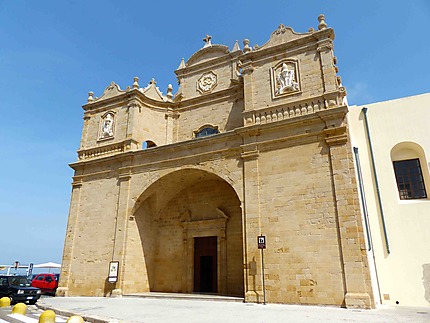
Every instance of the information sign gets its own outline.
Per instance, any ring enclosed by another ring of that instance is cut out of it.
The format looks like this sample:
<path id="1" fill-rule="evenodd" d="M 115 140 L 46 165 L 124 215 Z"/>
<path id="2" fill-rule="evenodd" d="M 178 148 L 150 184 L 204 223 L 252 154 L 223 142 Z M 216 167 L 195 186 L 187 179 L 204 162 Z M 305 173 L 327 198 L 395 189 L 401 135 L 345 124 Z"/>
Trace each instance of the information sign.
<path id="1" fill-rule="evenodd" d="M 111 261 L 109 265 L 109 273 L 108 280 L 110 283 L 114 283 L 117 282 L 118 278 L 119 261 Z"/>
<path id="2" fill-rule="evenodd" d="M 258 249 L 265 249 L 266 247 L 266 237 L 264 236 L 258 236 Z"/>

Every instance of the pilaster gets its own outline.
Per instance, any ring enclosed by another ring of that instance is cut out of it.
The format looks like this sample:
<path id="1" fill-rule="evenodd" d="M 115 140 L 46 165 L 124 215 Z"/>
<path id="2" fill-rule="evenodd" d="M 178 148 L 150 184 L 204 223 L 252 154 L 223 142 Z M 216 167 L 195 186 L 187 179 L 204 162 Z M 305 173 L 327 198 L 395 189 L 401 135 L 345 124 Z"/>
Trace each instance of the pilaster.
<path id="1" fill-rule="evenodd" d="M 327 37 L 319 40 L 317 44 L 317 50 L 319 53 L 320 58 L 321 70 L 323 81 L 324 93 L 329 93 L 337 90 L 337 84 L 336 71 L 334 63 L 333 44 L 331 39 Z"/>
<path id="2" fill-rule="evenodd" d="M 336 210 L 336 216 L 341 254 L 341 261 L 344 274 L 345 304 L 347 308 L 374 308 L 374 302 L 370 280 L 370 275 L 364 239 L 362 223 L 360 218 L 361 214 L 359 209 L 357 187 L 355 179 L 352 153 L 348 138 L 347 126 L 344 125 L 336 127 L 332 127 L 325 130 L 326 142 L 329 147 L 329 159 L 331 168 Z M 333 124 L 339 124 L 340 120 L 334 122 L 331 120 Z"/>
<path id="3" fill-rule="evenodd" d="M 135 127 L 135 115 L 139 113 L 142 108 L 140 102 L 135 99 L 134 99 L 130 101 L 129 102 L 127 106 L 127 123 L 126 138 L 133 138 L 133 131 Z"/>
<path id="4" fill-rule="evenodd" d="M 166 140 L 165 144 L 170 144 L 174 142 L 174 141 L 175 135 L 174 137 L 175 122 L 179 117 L 179 113 L 175 112 L 170 108 L 168 108 L 168 112 L 165 114 L 166 124 Z"/>
<path id="5" fill-rule="evenodd" d="M 241 158 L 243 162 L 243 180 L 244 190 L 243 217 L 245 237 L 244 238 L 244 259 L 245 265 L 244 270 L 245 298 L 245 302 L 263 302 L 263 293 L 261 281 L 261 276 L 256 274 L 261 271 L 261 261 L 256 242 L 257 237 L 261 232 L 260 196 L 260 190 L 259 161 L 259 151 L 256 143 L 250 143 L 242 146 Z M 255 133 L 253 138 L 249 138 L 255 142 Z"/>
<path id="6" fill-rule="evenodd" d="M 111 294 L 113 296 L 121 296 L 123 292 L 123 287 L 126 280 L 125 273 L 125 261 L 126 253 L 127 233 L 129 210 L 129 200 L 131 172 L 128 167 L 119 168 L 118 183 L 118 191 L 117 212 L 115 224 L 114 240 L 114 244 L 112 256 L 112 261 L 119 261 L 118 281 L 114 285 Z"/>
<path id="7" fill-rule="evenodd" d="M 246 111 L 255 109 L 254 108 L 254 104 L 255 106 L 254 99 L 254 73 L 253 75 L 254 68 L 252 64 L 252 61 L 248 55 L 250 54 L 244 56 L 244 59 L 241 66 L 242 66 L 242 74 L 244 85 L 243 89 L 244 93 L 244 110 Z"/>
<path id="8" fill-rule="evenodd" d="M 61 277 L 59 286 L 56 292 L 56 296 L 61 296 L 66 297 L 68 296 L 70 275 L 72 270 L 73 248 L 76 233 L 80 203 L 81 196 L 82 180 L 76 178 L 75 176 L 72 186 L 72 190 L 70 207 L 67 227 L 64 247 L 63 252 L 62 264 L 60 277 Z"/>

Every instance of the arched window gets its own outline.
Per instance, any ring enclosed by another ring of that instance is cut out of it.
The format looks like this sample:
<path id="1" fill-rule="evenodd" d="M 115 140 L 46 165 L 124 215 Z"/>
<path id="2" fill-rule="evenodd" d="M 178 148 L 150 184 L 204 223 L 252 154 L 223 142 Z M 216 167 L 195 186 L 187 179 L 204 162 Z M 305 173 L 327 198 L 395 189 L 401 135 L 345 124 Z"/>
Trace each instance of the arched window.
<path id="1" fill-rule="evenodd" d="M 148 148 L 152 148 L 157 146 L 153 141 L 149 140 L 146 141 L 142 143 L 142 148 L 143 150 Z"/>
<path id="2" fill-rule="evenodd" d="M 391 157 L 393 164 L 396 181 L 400 199 L 403 200 L 418 199 L 427 198 L 426 187 L 425 183 L 429 181 L 429 176 L 427 168 L 422 169 L 421 165 L 426 165 L 425 155 L 422 147 L 415 143 L 411 142 L 404 142 L 396 145 L 391 151 Z"/>
<path id="3" fill-rule="evenodd" d="M 198 130 L 194 131 L 195 138 L 198 138 L 212 135 L 217 134 L 219 133 L 218 126 L 208 125 L 207 125 L 200 127 Z"/>

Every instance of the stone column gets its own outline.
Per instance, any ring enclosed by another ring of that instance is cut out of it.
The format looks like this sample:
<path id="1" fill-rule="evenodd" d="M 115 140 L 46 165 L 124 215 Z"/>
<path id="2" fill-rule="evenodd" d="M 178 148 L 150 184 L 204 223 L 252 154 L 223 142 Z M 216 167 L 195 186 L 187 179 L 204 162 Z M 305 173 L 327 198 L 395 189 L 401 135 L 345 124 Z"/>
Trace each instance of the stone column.
<path id="1" fill-rule="evenodd" d="M 125 264 L 126 254 L 127 231 L 129 214 L 129 197 L 131 173 L 129 168 L 125 167 L 119 169 L 118 182 L 118 196 L 117 213 L 115 222 L 114 243 L 112 258 L 112 261 L 119 261 L 119 267 L 118 280 L 115 284 L 111 294 L 113 296 L 118 296 L 122 295 L 124 283 L 126 279 L 124 276 L 126 263 Z"/>
<path id="2" fill-rule="evenodd" d="M 364 237 L 360 210 L 358 198 L 357 185 L 354 170 L 352 151 L 349 141 L 347 129 L 346 120 L 344 120 L 346 107 L 339 109 L 335 109 L 341 112 L 333 114 L 329 117 L 325 116 L 327 127 L 324 131 L 325 135 L 325 140 L 329 147 L 329 160 L 332 174 L 336 211 L 342 265 L 344 273 L 345 299 L 345 304 L 347 308 L 370 308 L 374 307 L 374 300 L 372 292 Z"/>
<path id="3" fill-rule="evenodd" d="M 73 249 L 74 241 L 76 233 L 76 226 L 78 219 L 80 203 L 81 194 L 82 180 L 78 179 L 75 177 L 72 186 L 72 190 L 70 207 L 66 234 L 64 247 L 63 251 L 63 255 L 60 279 L 59 286 L 56 292 L 56 296 L 63 296 L 65 297 L 69 295 L 69 282 L 70 278 L 72 261 L 73 257 Z"/>

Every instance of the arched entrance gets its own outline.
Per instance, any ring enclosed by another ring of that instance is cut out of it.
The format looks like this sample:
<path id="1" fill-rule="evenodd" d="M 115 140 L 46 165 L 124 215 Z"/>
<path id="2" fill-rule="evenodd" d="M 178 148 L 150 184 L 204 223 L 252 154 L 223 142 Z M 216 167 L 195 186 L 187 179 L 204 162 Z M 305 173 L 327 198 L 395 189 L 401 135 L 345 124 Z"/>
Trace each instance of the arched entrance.
<path id="1" fill-rule="evenodd" d="M 149 291 L 187 293 L 210 293 L 223 295 L 244 296 L 242 215 L 239 198 L 231 185 L 216 175 L 196 169 L 186 169 L 171 173 L 159 179 L 143 192 L 137 202 L 133 213 L 137 226 L 136 237 L 128 237 L 140 239 L 143 257 L 142 261 L 145 265 L 147 282 Z"/>

